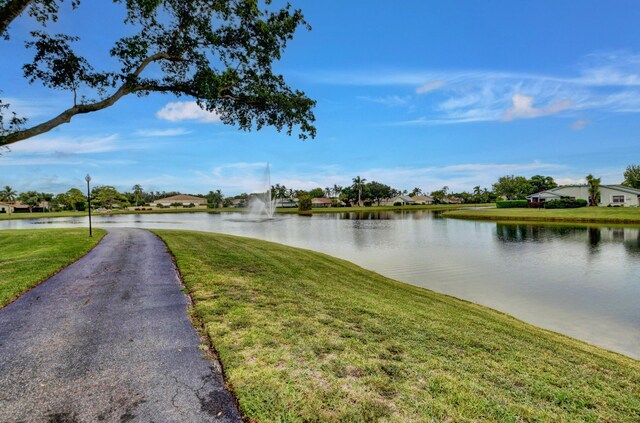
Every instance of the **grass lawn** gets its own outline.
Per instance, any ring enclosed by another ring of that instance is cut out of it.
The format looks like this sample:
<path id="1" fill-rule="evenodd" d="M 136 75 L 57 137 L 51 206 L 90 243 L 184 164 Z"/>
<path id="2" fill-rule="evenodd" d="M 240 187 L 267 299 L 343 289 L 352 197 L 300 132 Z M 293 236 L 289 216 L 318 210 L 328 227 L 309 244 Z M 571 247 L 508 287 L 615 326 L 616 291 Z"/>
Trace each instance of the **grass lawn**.
<path id="1" fill-rule="evenodd" d="M 507 221 L 505 220 L 526 221 L 545 221 L 568 222 L 619 223 L 627 223 L 640 224 L 640 208 L 636 207 L 622 207 L 618 208 L 608 207 L 584 207 L 586 208 L 568 209 L 545 209 L 505 208 L 501 209 L 493 208 L 473 210 L 457 210 L 445 212 L 442 216 L 447 217 L 482 220 Z"/>
<path id="2" fill-rule="evenodd" d="M 195 232 L 157 230 L 173 253 L 194 303 L 193 317 L 202 324 L 213 343 L 245 416 L 260 422 L 309 421 L 567 421 L 640 422 L 640 362 L 518 321 L 504 314 L 431 291 L 394 281 L 345 261 L 314 252 L 246 238 Z"/>
<path id="3" fill-rule="evenodd" d="M 93 229 L 93 238 L 89 238 L 87 229 L 49 229 L 27 230 L 0 230 L 0 308 L 12 301 L 20 295 L 87 253 L 106 233 L 103 229 Z"/>

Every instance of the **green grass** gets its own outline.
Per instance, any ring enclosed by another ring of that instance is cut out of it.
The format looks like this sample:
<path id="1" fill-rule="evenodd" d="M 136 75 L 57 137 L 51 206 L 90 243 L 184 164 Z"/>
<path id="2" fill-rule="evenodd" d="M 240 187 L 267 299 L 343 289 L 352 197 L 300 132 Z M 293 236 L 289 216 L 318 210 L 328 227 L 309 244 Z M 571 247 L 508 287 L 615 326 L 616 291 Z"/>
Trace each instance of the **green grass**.
<path id="1" fill-rule="evenodd" d="M 640 207 L 622 207 L 618 208 L 610 207 L 584 207 L 586 208 L 568 209 L 529 209 L 511 208 L 501 209 L 493 208 L 473 210 L 457 210 L 444 212 L 441 216 L 455 218 L 481 220 L 506 221 L 508 220 L 521 221 L 577 222 L 608 223 L 630 223 L 635 224 L 640 223 Z"/>
<path id="2" fill-rule="evenodd" d="M 226 378 L 238 398 L 241 410 L 247 418 L 262 422 L 309 421 L 505 421 L 569 421 L 640 422 L 640 362 L 527 324 L 504 314 L 431 291 L 394 281 L 345 261 L 314 252 L 246 238 L 194 232 L 157 230 L 173 253 L 194 303 L 193 313 L 211 339 L 224 366 Z"/>
<path id="3" fill-rule="evenodd" d="M 23 213 L 14 213 L 10 214 L 4 213 L 0 213 L 0 220 L 6 220 L 29 219 L 42 218 L 61 217 L 87 216 L 87 212 L 65 211 L 60 212 L 45 212 Z"/>
<path id="4" fill-rule="evenodd" d="M 87 229 L 49 229 L 27 230 L 0 230 L 0 307 L 4 306 L 28 290 L 87 253 L 106 233 L 103 229 L 94 229 L 92 238 L 89 238 Z"/>

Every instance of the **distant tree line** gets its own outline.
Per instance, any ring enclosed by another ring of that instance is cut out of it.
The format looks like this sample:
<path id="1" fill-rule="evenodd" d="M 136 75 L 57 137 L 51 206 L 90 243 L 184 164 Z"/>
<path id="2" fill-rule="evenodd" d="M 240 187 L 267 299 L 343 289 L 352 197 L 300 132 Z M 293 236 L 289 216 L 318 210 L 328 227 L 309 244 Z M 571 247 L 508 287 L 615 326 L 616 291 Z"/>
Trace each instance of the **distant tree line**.
<path id="1" fill-rule="evenodd" d="M 455 201 L 465 203 L 491 203 L 500 198 L 511 200 L 521 200 L 534 193 L 551 189 L 558 186 L 552 176 L 534 175 L 529 178 L 522 176 L 506 175 L 498 178 L 489 191 L 486 187 L 475 186 L 472 191 L 453 192 L 446 186 L 430 191 L 415 187 L 411 190 L 401 189 L 376 181 L 370 181 L 360 176 L 353 177 L 350 185 L 344 186 L 335 184 L 326 188 L 319 187 L 309 190 L 292 189 L 280 184 L 271 185 L 271 198 L 278 200 L 298 201 L 302 199 L 325 198 L 332 200 L 332 205 L 379 205 L 383 200 L 399 196 L 415 197 L 429 194 L 435 204 Z M 30 212 L 46 203 L 47 212 L 63 210 L 84 211 L 88 207 L 86 193 L 77 188 L 72 188 L 63 193 L 56 194 L 32 191 L 18 193 L 8 185 L 0 191 L 0 202 L 12 204 L 18 201 L 26 206 Z M 145 191 L 140 184 L 135 184 L 130 191 L 120 192 L 113 186 L 107 185 L 94 186 L 91 190 L 92 207 L 105 209 L 147 206 L 155 200 L 181 194 L 176 191 Z M 195 195 L 206 198 L 210 208 L 228 207 L 236 203 L 246 205 L 251 194 L 245 193 L 226 197 L 219 188 L 202 195 Z M 624 172 L 624 181 L 620 184 L 633 188 L 640 189 L 640 165 L 629 165 Z M 599 192 L 601 180 L 590 174 L 585 178 L 589 187 L 589 204 L 599 204 Z"/>

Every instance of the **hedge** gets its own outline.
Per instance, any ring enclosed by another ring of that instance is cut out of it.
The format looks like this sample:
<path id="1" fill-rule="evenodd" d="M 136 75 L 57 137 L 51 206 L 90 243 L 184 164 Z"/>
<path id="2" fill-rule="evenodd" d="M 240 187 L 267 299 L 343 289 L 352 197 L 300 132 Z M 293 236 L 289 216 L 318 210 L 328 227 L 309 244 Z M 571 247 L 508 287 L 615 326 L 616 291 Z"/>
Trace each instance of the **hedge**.
<path id="1" fill-rule="evenodd" d="M 496 201 L 496 207 L 499 208 L 527 208 L 528 206 L 528 201 L 526 200 L 506 200 L 502 201 Z"/>
<path id="2" fill-rule="evenodd" d="M 587 207 L 587 201 L 583 199 L 559 199 L 557 200 L 549 200 L 544 203 L 544 209 L 553 209 L 574 208 Z"/>

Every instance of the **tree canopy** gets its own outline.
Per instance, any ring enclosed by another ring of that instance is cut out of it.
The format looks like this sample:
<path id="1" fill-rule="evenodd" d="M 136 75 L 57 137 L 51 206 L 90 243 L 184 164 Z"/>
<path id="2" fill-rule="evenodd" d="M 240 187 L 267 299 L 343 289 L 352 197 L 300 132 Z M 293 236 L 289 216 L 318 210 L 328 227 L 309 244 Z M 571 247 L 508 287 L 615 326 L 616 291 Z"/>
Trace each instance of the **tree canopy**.
<path id="1" fill-rule="evenodd" d="M 623 185 L 633 188 L 640 189 L 640 165 L 629 165 L 626 169 L 624 173 L 624 180 Z"/>
<path id="2" fill-rule="evenodd" d="M 47 121 L 27 127 L 27 117 L 12 114 L 7 103 L 0 100 L 0 146 L 5 146 L 49 131 L 79 115 L 98 111 L 111 106 L 126 95 L 146 96 L 153 92 L 193 97 L 201 108 L 218 114 L 223 123 L 236 125 L 243 131 L 271 126 L 290 135 L 296 127 L 300 139 L 316 136 L 313 109 L 316 103 L 302 92 L 289 87 L 283 76 L 274 72 L 273 63 L 278 60 L 297 29 L 302 26 L 310 29 L 301 11 L 288 5 L 279 9 L 266 0 L 263 5 L 257 0 L 113 0 L 127 9 L 123 24 L 129 27 L 127 36 L 120 38 L 105 55 L 112 55 L 119 65 L 111 69 L 96 69 L 89 60 L 76 52 L 73 46 L 80 38 L 73 34 L 58 34 L 47 31 L 46 22 L 56 20 L 61 0 L 0 0 L 0 34 L 8 38 L 10 23 L 24 12 L 41 23 L 43 28 L 31 31 L 31 40 L 25 44 L 33 53 L 33 60 L 23 66 L 24 76 L 32 83 L 41 83 L 47 88 L 69 92 L 73 100 L 70 107 Z M 156 64 L 161 73 L 144 71 L 152 64 Z M 79 7 L 80 0 L 70 0 L 73 7 Z"/>

